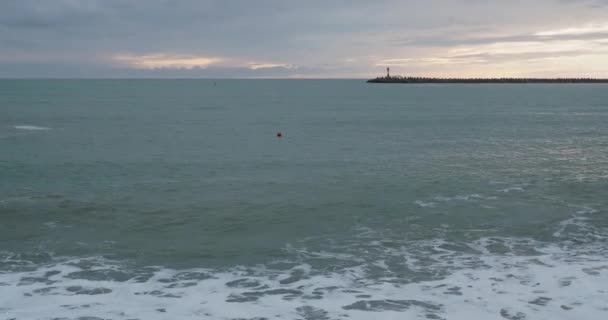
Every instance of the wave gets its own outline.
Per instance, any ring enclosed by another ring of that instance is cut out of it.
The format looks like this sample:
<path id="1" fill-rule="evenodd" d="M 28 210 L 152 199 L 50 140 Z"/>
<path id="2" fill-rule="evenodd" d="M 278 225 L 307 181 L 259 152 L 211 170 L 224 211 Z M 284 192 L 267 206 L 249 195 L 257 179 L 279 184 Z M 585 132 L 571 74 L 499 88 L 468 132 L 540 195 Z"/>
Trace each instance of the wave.
<path id="1" fill-rule="evenodd" d="M 496 196 L 486 196 L 476 193 L 472 194 L 464 195 L 446 196 L 440 195 L 435 196 L 430 200 L 415 200 L 414 203 L 418 206 L 424 208 L 432 208 L 437 206 L 442 203 L 457 202 L 478 202 L 490 200 L 496 200 L 499 198 Z"/>
<path id="2" fill-rule="evenodd" d="M 414 203 L 420 207 L 424 208 L 429 207 L 435 207 L 436 205 L 436 203 L 434 202 L 425 202 L 420 200 L 416 200 Z"/>
<path id="3" fill-rule="evenodd" d="M 348 247 L 328 247 L 325 252 L 292 245 L 285 246 L 287 258 L 256 266 L 239 266 L 212 269 L 202 268 L 179 270 L 158 266 L 136 267 L 125 262 L 109 260 L 100 257 L 78 258 L 53 257 L 47 253 L 23 254 L 0 253 L 0 318 L 13 319 L 275 319 L 456 319 L 605 319 L 608 315 L 606 302 L 608 295 L 608 248 L 604 245 L 608 239 L 606 230 L 594 227 L 588 218 L 597 211 L 587 207 L 578 207 L 572 217 L 558 224 L 552 242 L 544 242 L 527 238 L 481 237 L 473 241 L 461 242 L 439 238 L 390 244 L 371 229 L 360 230 L 361 238 Z"/>
<path id="4" fill-rule="evenodd" d="M 47 130 L 51 130 L 51 128 L 39 126 L 29 125 L 14 125 L 16 126 L 12 126 L 16 129 L 23 130 L 38 131 Z"/>
<path id="5" fill-rule="evenodd" d="M 99 258 L 77 259 L 53 263 L 32 271 L 0 274 L 0 315 L 9 319 L 80 319 L 84 318 L 139 319 L 279 319 L 379 319 L 388 318 L 467 319 L 605 319 L 608 313 L 605 303 L 607 294 L 605 289 L 608 285 L 608 262 L 603 256 L 575 256 L 556 247 L 546 247 L 539 255 L 531 256 L 472 255 L 459 257 L 457 261 L 478 260 L 473 266 L 459 268 L 437 280 L 425 281 L 413 281 L 390 275 L 392 266 L 385 259 L 332 272 L 316 271 L 307 264 L 298 265 L 288 270 L 275 270 L 262 266 L 254 268 L 237 267 L 224 270 L 201 269 L 175 270 L 158 267 L 131 269 L 117 263 Z M 386 276 L 378 278 L 369 276 L 370 268 L 386 271 Z M 415 259 L 409 259 L 411 263 L 416 264 Z"/>
<path id="6" fill-rule="evenodd" d="M 506 188 L 499 190 L 498 191 L 498 192 L 503 193 L 520 192 L 525 192 L 524 187 L 520 186 L 514 186 Z"/>

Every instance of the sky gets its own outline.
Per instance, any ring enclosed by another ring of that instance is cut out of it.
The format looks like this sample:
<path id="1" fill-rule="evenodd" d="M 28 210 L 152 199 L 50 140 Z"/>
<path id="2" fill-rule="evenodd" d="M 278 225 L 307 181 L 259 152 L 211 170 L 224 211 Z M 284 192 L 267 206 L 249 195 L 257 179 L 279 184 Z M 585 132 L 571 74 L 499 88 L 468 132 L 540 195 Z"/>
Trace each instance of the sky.
<path id="1" fill-rule="evenodd" d="M 393 75 L 415 76 L 478 77 L 608 77 L 608 0 L 315 0 L 0 0 L 0 78 L 236 78 L 369 78 L 384 74 L 389 66 Z"/>

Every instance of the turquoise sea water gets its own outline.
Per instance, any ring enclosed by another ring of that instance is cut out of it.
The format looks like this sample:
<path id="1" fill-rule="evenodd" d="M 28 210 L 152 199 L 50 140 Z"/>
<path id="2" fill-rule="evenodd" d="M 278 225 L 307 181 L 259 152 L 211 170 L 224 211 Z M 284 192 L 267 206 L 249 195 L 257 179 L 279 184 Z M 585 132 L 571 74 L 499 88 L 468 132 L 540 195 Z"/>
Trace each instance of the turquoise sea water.
<path id="1" fill-rule="evenodd" d="M 163 80 L 0 80 L 0 319 L 521 319 L 606 319 L 608 312 L 608 93 L 606 85 L 375 85 L 356 80 L 215 80 Z"/>

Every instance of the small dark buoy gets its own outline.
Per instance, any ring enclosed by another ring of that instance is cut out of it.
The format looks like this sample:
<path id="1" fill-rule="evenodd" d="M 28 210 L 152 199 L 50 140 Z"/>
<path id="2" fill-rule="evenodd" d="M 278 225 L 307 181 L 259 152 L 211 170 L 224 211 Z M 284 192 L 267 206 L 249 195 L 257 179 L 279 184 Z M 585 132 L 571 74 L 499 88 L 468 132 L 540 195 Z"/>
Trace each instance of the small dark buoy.
<path id="1" fill-rule="evenodd" d="M 280 132 L 277 132 L 276 136 L 279 138 L 281 138 L 283 136 L 282 132 L 278 131 Z"/>

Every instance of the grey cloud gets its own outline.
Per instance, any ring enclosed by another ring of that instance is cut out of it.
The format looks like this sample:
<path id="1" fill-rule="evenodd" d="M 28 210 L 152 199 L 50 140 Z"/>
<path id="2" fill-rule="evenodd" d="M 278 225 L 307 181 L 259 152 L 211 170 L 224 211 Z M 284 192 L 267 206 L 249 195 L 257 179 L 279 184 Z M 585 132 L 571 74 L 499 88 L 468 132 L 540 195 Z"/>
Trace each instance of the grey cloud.
<path id="1" fill-rule="evenodd" d="M 109 68 L 97 65 L 77 65 L 62 63 L 46 64 L 48 63 L 10 64 L 4 64 L 0 63 L 0 74 L 14 74 L 13 78 L 54 78 L 58 77 L 75 78 L 209 78 L 213 79 L 232 78 L 260 78 L 289 77 L 295 74 L 305 77 L 326 73 L 326 70 L 318 68 L 299 68 L 295 69 L 280 67 L 266 68 L 253 70 L 249 68 L 233 68 L 229 67 L 223 68 L 212 67 L 206 68 L 178 69 L 159 69 L 145 70 L 139 69 L 135 70 L 127 68 Z M 344 73 L 344 77 L 348 77 L 349 73 Z M 348 72 L 353 70 L 344 70 Z"/>
<path id="2" fill-rule="evenodd" d="M 88 75 L 165 74 L 191 76 L 285 76 L 302 73 L 306 75 L 329 73 L 349 74 L 376 73 L 373 64 L 364 57 L 379 56 L 399 50 L 434 48 L 438 50 L 464 44 L 481 44 L 502 41 L 526 41 L 537 38 L 531 33 L 564 27 L 608 17 L 591 6 L 608 3 L 603 0 L 574 1 L 558 0 L 541 0 L 537 1 L 423 0 L 406 1 L 322 0 L 301 1 L 289 0 L 1 0 L 0 5 L 0 77 L 42 74 L 84 74 Z M 183 54 L 265 63 L 289 64 L 301 66 L 298 70 L 260 69 L 257 73 L 245 68 L 226 66 L 201 70 L 144 70 L 122 69 L 107 57 L 125 53 L 142 55 L 160 53 Z M 556 37 L 550 39 L 596 39 L 607 34 Z M 356 57 L 362 65 L 341 63 L 348 57 Z M 485 32 L 502 36 L 470 36 Z"/>
<path id="3" fill-rule="evenodd" d="M 595 32 L 597 33 L 579 34 L 568 34 L 545 36 L 540 36 L 532 34 L 523 34 L 504 36 L 475 37 L 441 36 L 399 38 L 391 39 L 390 42 L 395 46 L 415 46 L 438 47 L 469 45 L 479 45 L 506 42 L 531 42 L 581 40 L 591 40 L 608 39 L 608 32 Z"/>
<path id="4" fill-rule="evenodd" d="M 68 27 L 82 25 L 89 23 L 101 14 L 103 8 L 99 1 L 75 1 L 59 0 L 53 1 L 9 0 L 5 0 L 0 11 L 0 25 L 6 27 L 21 29 L 27 29 L 63 27 Z"/>
<path id="5" fill-rule="evenodd" d="M 527 61 L 560 57 L 574 57 L 583 55 L 588 52 L 581 50 L 569 50 L 571 51 L 551 52 L 545 52 L 541 53 L 537 52 L 523 53 L 495 54 L 487 53 L 473 54 L 461 55 L 457 57 L 464 62 L 468 61 L 478 61 L 481 63 L 497 63 L 511 61 L 515 60 L 518 61 Z"/>

